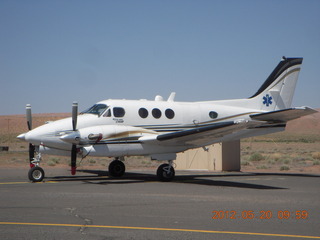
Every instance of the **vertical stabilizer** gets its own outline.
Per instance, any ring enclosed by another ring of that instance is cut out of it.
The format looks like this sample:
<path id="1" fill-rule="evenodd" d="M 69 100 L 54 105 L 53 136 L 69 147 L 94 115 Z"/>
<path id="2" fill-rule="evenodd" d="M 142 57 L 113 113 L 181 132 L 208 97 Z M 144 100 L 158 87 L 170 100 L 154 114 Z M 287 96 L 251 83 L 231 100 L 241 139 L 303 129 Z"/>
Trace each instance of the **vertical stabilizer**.
<path id="1" fill-rule="evenodd" d="M 279 110 L 281 109 L 290 108 L 292 101 L 302 62 L 303 58 L 287 58 L 283 57 L 281 61 L 273 71 L 267 79 L 259 89 L 250 99 L 250 106 L 257 109 L 269 111 Z"/>

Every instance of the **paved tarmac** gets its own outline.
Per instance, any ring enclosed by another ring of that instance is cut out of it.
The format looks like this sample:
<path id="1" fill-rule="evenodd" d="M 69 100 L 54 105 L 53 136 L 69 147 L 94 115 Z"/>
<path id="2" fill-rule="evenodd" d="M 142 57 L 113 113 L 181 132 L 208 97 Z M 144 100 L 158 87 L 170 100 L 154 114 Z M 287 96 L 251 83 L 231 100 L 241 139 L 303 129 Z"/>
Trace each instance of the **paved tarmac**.
<path id="1" fill-rule="evenodd" d="M 71 177 L 66 169 L 56 168 L 46 168 L 45 183 L 31 183 L 27 181 L 27 169 L 0 169 L 0 239 L 98 239 L 227 239 L 320 239 L 320 175 L 305 174 L 267 173 L 218 173 L 177 171 L 175 181 L 167 183 L 158 182 L 154 171 L 130 171 L 121 179 L 108 178 L 107 173 L 103 171 L 83 170 L 75 177 Z"/>

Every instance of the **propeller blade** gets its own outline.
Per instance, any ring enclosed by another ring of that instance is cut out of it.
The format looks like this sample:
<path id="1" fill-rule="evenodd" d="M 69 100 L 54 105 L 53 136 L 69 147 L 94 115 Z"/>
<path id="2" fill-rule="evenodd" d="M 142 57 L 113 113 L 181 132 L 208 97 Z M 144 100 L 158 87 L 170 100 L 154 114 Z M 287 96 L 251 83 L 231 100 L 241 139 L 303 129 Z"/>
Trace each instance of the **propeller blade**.
<path id="1" fill-rule="evenodd" d="M 76 144 L 72 144 L 71 157 L 71 174 L 74 175 L 75 175 L 76 171 L 76 164 L 77 152 L 77 148 Z M 78 104 L 77 102 L 73 102 L 72 107 L 72 125 L 73 131 L 76 131 L 77 127 L 77 122 L 78 108 Z"/>
<path id="2" fill-rule="evenodd" d="M 77 122 L 78 108 L 78 104 L 77 102 L 73 102 L 72 109 L 72 123 L 73 131 L 76 131 L 77 126 Z"/>
<path id="3" fill-rule="evenodd" d="M 77 148 L 75 144 L 72 145 L 71 158 L 71 174 L 74 175 L 75 175 L 76 171 L 76 164 L 77 152 Z"/>
<path id="4" fill-rule="evenodd" d="M 28 131 L 32 130 L 32 117 L 31 106 L 32 105 L 28 104 L 26 106 L 26 114 L 28 130 L 30 130 Z M 29 156 L 30 168 L 33 168 L 35 165 L 31 162 L 34 160 L 35 150 L 35 146 L 33 144 L 29 143 Z"/>
<path id="5" fill-rule="evenodd" d="M 28 128 L 29 132 L 32 128 L 32 119 L 31 106 L 32 105 L 28 104 L 26 106 L 26 115 Z"/>
<path id="6" fill-rule="evenodd" d="M 36 167 L 35 166 L 32 162 L 34 159 L 35 146 L 34 145 L 30 143 L 29 146 L 29 156 L 30 168 Z"/>

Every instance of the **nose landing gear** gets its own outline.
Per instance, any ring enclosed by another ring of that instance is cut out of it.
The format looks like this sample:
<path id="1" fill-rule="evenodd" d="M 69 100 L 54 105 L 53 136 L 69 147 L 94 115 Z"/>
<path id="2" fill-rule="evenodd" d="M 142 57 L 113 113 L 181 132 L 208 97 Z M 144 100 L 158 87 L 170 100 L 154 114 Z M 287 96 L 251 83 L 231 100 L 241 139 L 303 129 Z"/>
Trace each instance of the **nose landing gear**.
<path id="1" fill-rule="evenodd" d="M 45 175 L 44 170 L 40 167 L 39 167 L 41 159 L 41 153 L 37 151 L 36 156 L 32 161 L 29 162 L 31 163 L 30 165 L 31 167 L 28 173 L 28 177 L 30 181 L 35 182 L 40 182 L 44 179 Z"/>

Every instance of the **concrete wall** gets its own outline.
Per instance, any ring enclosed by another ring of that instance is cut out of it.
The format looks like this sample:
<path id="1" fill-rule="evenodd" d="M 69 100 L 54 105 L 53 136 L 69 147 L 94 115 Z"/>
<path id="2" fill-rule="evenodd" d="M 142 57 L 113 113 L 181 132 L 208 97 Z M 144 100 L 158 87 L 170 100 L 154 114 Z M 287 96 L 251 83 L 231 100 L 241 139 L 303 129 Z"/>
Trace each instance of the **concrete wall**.
<path id="1" fill-rule="evenodd" d="M 177 155 L 176 164 L 175 169 L 180 170 L 198 170 L 221 171 L 240 171 L 240 140 L 235 141 L 220 143 L 208 146 L 206 150 L 202 148 L 194 149 L 186 151 Z"/>

